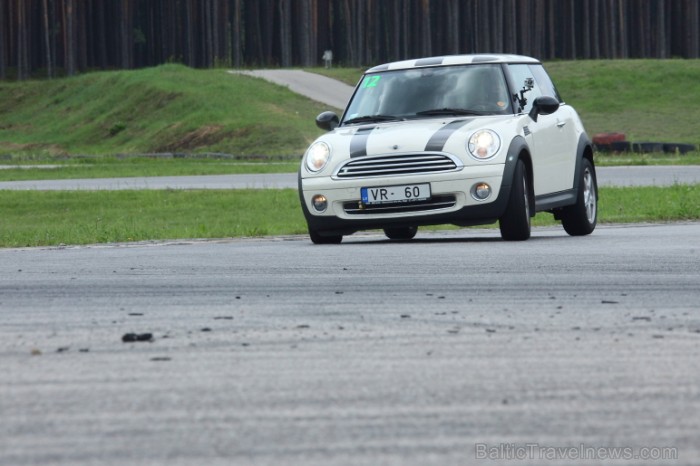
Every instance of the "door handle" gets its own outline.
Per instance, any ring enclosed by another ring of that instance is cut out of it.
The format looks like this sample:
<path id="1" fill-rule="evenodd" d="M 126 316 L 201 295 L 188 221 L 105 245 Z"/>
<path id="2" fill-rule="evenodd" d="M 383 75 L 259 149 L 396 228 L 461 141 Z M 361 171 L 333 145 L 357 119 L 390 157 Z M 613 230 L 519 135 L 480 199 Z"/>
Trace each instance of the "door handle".
<path id="1" fill-rule="evenodd" d="M 556 125 L 559 128 L 561 128 L 566 125 L 566 121 L 558 121 Z"/>

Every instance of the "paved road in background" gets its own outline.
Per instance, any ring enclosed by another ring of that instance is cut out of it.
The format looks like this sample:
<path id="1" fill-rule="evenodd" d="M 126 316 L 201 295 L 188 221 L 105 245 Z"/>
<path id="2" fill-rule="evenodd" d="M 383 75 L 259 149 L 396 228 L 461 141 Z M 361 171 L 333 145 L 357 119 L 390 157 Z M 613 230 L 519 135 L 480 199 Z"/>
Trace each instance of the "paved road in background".
<path id="1" fill-rule="evenodd" d="M 282 173 L 278 174 L 223 175 L 192 176 L 125 178 L 24 181 L 0 182 L 0 190 L 123 190 L 146 189 L 273 189 L 297 188 L 297 173 Z M 700 184 L 700 166 L 632 166 L 628 167 L 597 167 L 599 186 L 668 186 L 676 183 L 687 184 Z"/>
<path id="2" fill-rule="evenodd" d="M 297 174 L 293 173 L 275 174 L 216 175 L 192 176 L 173 176 L 151 177 L 79 179 L 0 182 L 0 189 L 23 190 L 124 190 L 151 189 L 271 189 L 297 188 Z"/>
<path id="3" fill-rule="evenodd" d="M 0 464 L 13 466 L 56 465 L 76 466 L 241 465 L 522 465 L 565 464 L 700 465 L 700 223 L 664 225 L 599 226 L 591 237 L 569 238 L 561 228 L 536 228 L 529 242 L 502 242 L 497 230 L 472 229 L 420 234 L 413 242 L 396 244 L 372 233 L 350 236 L 340 246 L 313 246 L 306 237 L 51 248 L 0 249 Z M 548 461 L 538 456 L 531 460 L 476 460 L 477 449 L 533 445 L 541 447 L 629 447 L 635 456 L 644 447 L 665 447 L 677 452 L 678 461 Z M 152 333 L 154 342 L 122 343 L 123 335 Z"/>
<path id="4" fill-rule="evenodd" d="M 337 80 L 320 75 L 299 70 L 262 70 L 251 70 L 243 71 L 231 70 L 230 73 L 234 74 L 238 73 L 261 78 L 279 85 L 287 87 L 292 91 L 332 107 L 336 110 L 343 110 L 353 94 L 353 87 Z"/>

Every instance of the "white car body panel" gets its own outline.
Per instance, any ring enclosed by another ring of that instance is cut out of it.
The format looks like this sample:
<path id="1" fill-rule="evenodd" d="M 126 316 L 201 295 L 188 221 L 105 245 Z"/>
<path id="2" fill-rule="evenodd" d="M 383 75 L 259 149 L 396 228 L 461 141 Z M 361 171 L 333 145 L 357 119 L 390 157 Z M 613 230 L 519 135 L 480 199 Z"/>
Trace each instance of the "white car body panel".
<path id="1" fill-rule="evenodd" d="M 539 116 L 538 121 L 529 123 L 533 141 L 534 189 L 536 196 L 562 191 L 570 188 L 573 184 L 576 153 L 576 144 L 579 134 L 574 120 L 578 118 L 569 106 L 562 105 L 558 111 L 553 114 Z"/>
<path id="2" fill-rule="evenodd" d="M 322 242 L 322 235 L 348 234 L 359 229 L 450 223 L 465 225 L 488 223 L 498 220 L 504 211 L 512 185 L 524 183 L 514 179 L 514 167 L 519 160 L 526 162 L 525 174 L 531 181 L 525 181 L 526 197 L 525 208 L 531 217 L 535 211 L 569 205 L 576 201 L 577 169 L 585 149 L 592 165 L 592 151 L 580 119 L 574 109 L 559 100 L 538 100 L 547 110 L 524 111 L 529 81 L 535 80 L 537 92 L 545 88 L 557 93 L 537 59 L 513 55 L 465 55 L 408 60 L 376 66 L 366 72 L 337 127 L 338 116 L 331 114 L 320 115 L 316 123 L 330 130 L 312 143 L 330 155 L 322 169 L 303 162 L 299 173 L 300 197 L 314 242 Z M 401 201 L 396 197 L 386 206 L 362 200 L 361 189 L 429 184 L 430 196 Z M 478 102 L 470 93 L 486 96 L 491 83 L 497 81 L 500 87 L 491 96 L 497 96 L 489 102 L 494 109 L 467 114 L 453 113 L 449 105 L 465 96 L 464 102 Z M 500 143 L 497 152 L 489 142 L 488 156 L 479 158 L 470 152 L 468 145 L 473 134 L 488 131 L 490 142 L 495 134 Z M 419 88 L 419 93 L 402 92 L 413 97 L 397 100 L 405 83 Z M 491 192 L 485 197 L 474 195 L 484 183 Z M 406 117 L 387 109 L 413 108 Z M 524 83 L 514 83 L 512 69 L 516 69 Z M 445 161 L 445 166 L 434 168 L 432 160 Z M 477 79 L 495 72 L 495 79 Z M 426 102 L 442 102 L 434 104 L 426 109 Z M 318 206 L 314 202 L 314 196 L 322 200 Z M 519 113 L 509 112 L 509 108 L 520 109 Z M 334 117 L 337 128 L 330 125 Z M 533 204 L 531 213 L 526 204 Z M 433 114 L 424 114 L 428 108 Z"/>

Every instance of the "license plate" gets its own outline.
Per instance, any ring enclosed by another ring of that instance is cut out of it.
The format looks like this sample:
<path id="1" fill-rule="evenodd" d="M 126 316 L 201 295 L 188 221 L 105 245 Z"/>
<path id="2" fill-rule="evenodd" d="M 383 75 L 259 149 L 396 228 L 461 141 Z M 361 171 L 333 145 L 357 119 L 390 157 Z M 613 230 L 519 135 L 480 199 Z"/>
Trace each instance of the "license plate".
<path id="1" fill-rule="evenodd" d="M 376 204 L 404 202 L 412 202 L 426 200 L 430 198 L 431 194 L 429 182 L 424 184 L 405 185 L 381 187 L 366 187 L 361 189 L 362 202 L 367 205 Z"/>

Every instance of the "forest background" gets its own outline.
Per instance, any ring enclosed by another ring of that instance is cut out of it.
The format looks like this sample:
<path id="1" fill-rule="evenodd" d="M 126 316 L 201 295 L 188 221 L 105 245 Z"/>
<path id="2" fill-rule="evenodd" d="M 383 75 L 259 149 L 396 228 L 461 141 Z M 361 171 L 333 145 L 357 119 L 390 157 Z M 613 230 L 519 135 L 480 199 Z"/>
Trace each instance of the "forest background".
<path id="1" fill-rule="evenodd" d="M 70 75 L 91 70 L 141 68 L 171 62 L 202 68 L 225 66 L 231 67 L 312 66 L 320 63 L 324 50 L 332 50 L 336 64 L 355 67 L 422 56 L 480 52 L 526 54 L 545 60 L 617 58 L 698 58 L 700 54 L 700 2 L 696 0 L 0 0 L 0 79 L 21 79 Z"/>

